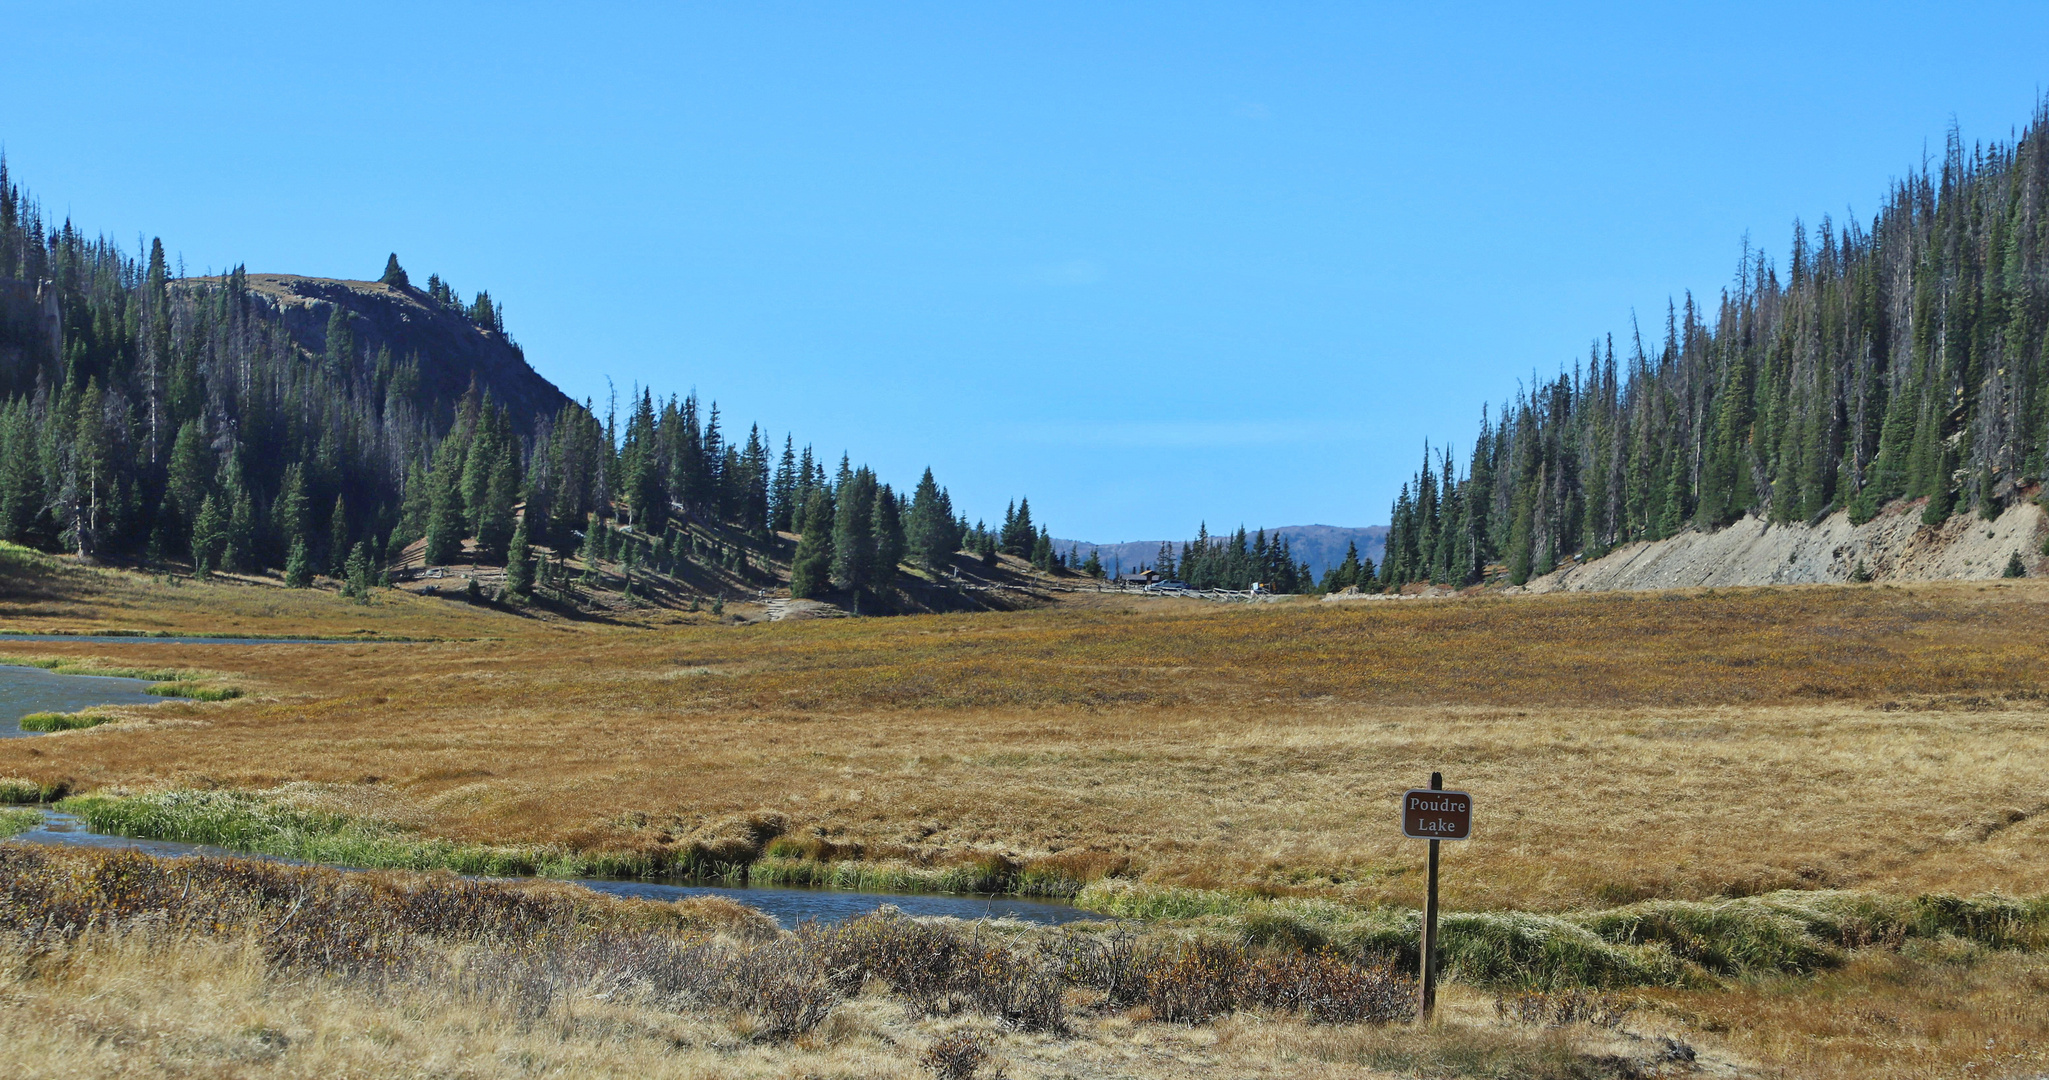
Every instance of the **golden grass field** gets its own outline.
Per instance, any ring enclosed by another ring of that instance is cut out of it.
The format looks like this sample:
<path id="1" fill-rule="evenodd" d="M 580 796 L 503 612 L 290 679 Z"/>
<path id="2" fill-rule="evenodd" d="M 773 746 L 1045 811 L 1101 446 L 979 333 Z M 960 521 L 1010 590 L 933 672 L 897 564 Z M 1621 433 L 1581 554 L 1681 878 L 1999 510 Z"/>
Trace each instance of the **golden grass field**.
<path id="1" fill-rule="evenodd" d="M 16 631 L 150 630 L 439 638 L 432 642 L 246 646 L 0 641 L 0 653 L 209 669 L 246 691 L 242 700 L 124 709 L 121 723 L 0 744 L 0 774 L 100 791 L 294 785 L 301 799 L 457 840 L 661 852 L 766 820 L 825 856 L 936 865 L 994 855 L 1183 886 L 1414 905 L 1420 898 L 1423 845 L 1397 835 L 1396 796 L 1437 770 L 1476 799 L 1475 839 L 1445 846 L 1444 900 L 1452 910 L 1563 911 L 1643 900 L 1747 895 L 1785 887 L 2032 896 L 2049 893 L 2049 709 L 2042 643 L 2049 584 L 2028 581 L 1256 606 L 1084 596 L 1028 612 L 738 624 L 659 612 L 660 624 L 569 622 L 380 592 L 371 606 L 253 584 L 166 585 L 138 575 L 48 563 L 0 592 L 0 625 Z M 2049 1047 L 2040 1001 L 2049 973 L 2039 954 L 1955 955 L 1907 951 L 1863 958 L 1832 973 L 1652 995 L 1676 1022 L 1762 1076 L 1902 1076 L 2039 1074 Z M 220 983 L 219 1009 L 240 1008 L 232 955 L 178 969 Z M 1181 1040 L 1246 1039 L 1238 1021 Z M 307 1005 L 339 1018 L 359 1004 Z"/>

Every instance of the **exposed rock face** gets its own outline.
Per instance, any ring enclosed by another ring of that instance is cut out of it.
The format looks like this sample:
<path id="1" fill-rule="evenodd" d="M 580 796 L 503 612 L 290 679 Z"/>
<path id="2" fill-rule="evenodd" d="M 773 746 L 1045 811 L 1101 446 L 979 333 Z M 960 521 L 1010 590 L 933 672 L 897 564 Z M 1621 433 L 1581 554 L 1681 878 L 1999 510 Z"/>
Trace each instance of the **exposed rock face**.
<path id="1" fill-rule="evenodd" d="M 1992 522 L 1973 513 L 1956 515 L 1940 526 L 1924 526 L 1920 520 L 1921 503 L 1898 504 L 1860 527 L 1851 524 L 1845 511 L 1836 513 L 1815 524 L 1773 524 L 1751 517 L 1711 534 L 1689 531 L 1665 540 L 1628 545 L 1592 562 L 1569 566 L 1527 584 L 1528 592 L 1623 590 L 1845 582 L 1857 579 L 1860 566 L 1871 581 L 1906 581 L 2002 577 L 2012 555 L 2018 553 L 2033 576 L 2041 563 L 2044 510 L 2030 501 L 2010 507 Z"/>
<path id="2" fill-rule="evenodd" d="M 553 416 L 570 399 L 526 362 L 522 350 L 502 333 L 480 327 L 463 314 L 436 303 L 416 288 L 365 281 L 328 279 L 275 274 L 249 274 L 247 280 L 251 296 L 268 310 L 311 356 L 325 353 L 328 321 L 336 305 L 353 313 L 352 328 L 365 364 L 384 347 L 398 364 L 418 357 L 422 395 L 442 406 L 461 397 L 473 378 L 500 404 L 510 409 L 515 425 L 528 430 L 537 418 Z"/>

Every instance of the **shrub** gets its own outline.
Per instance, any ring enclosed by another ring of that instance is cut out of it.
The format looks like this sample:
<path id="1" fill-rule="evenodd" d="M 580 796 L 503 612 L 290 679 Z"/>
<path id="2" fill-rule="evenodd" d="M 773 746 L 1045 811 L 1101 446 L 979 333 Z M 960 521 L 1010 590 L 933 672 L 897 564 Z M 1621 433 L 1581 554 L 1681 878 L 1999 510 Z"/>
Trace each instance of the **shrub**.
<path id="1" fill-rule="evenodd" d="M 942 1080 L 970 1080 L 989 1057 L 981 1037 L 972 1032 L 954 1032 L 939 1039 L 919 1055 L 919 1063 L 936 1074 Z"/>
<path id="2" fill-rule="evenodd" d="M 1634 1008 L 1634 1003 L 1611 993 L 1596 993 L 1576 988 L 1562 991 L 1528 991 L 1497 996 L 1495 1006 L 1497 1017 L 1505 1021 L 1531 1025 L 1560 1026 L 1581 1022 L 1607 1027 L 1618 1027 Z"/>

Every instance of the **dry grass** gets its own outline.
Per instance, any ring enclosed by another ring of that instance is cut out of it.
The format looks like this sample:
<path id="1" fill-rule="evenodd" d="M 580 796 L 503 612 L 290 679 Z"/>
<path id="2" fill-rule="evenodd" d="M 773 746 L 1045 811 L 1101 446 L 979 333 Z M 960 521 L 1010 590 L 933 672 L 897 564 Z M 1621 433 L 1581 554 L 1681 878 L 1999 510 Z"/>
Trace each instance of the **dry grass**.
<path id="1" fill-rule="evenodd" d="M 1621 1051 L 1654 1056 L 1656 1045 L 1605 1032 L 1515 1031 L 1479 1020 L 1450 1022 L 1434 1032 L 1326 1027 L 1260 1018 L 1234 1018 L 1195 1028 L 1144 1022 L 1120 1015 L 1082 1021 L 1068 1036 L 1018 1034 L 977 1018 L 918 1019 L 888 999 L 869 994 L 839 1007 L 814 1036 L 789 1044 L 756 1042 L 746 1027 L 716 1016 L 648 1011 L 589 992 L 540 1019 L 500 1015 L 422 987 L 375 991 L 329 981 L 281 978 L 266 971 L 254 950 L 233 943 L 106 936 L 91 939 L 32 975 L 0 954 L 0 1041 L 8 1047 L 9 1075 L 27 1080 L 84 1077 L 436 1077 L 571 1076 L 647 1078 L 761 1078 L 816 1077 L 933 1080 L 918 1060 L 935 1042 L 961 1031 L 977 1032 L 991 1057 L 978 1076 L 1091 1080 L 1128 1077 L 1323 1080 L 1409 1076 L 1419 1063 L 1433 1076 L 1509 1076 L 1543 1080 L 1616 1080 L 1633 1075 Z"/>
<path id="2" fill-rule="evenodd" d="M 1656 998 L 1663 1014 L 1778 1075 L 1823 1080 L 1900 1080 L 1936 1076 L 2036 1077 L 2049 1072 L 2049 958 L 2040 953 L 1991 952 L 1959 943 L 1930 942 L 1895 953 L 1872 952 L 1838 970 L 1811 978 L 1763 980 L 1713 992 L 1673 993 Z"/>
<path id="3" fill-rule="evenodd" d="M 1211 981 L 1123 963 L 1144 958 L 1080 934 L 874 916 L 836 927 L 779 932 L 717 900 L 664 904 L 597 897 L 571 888 L 205 860 L 30 848 L 0 849 L 0 1031 L 10 1050 L 8 1075 L 660 1075 L 907 1075 L 920 1058 L 952 1075 L 1113 1076 L 1135 1063 L 1154 1075 L 1196 1075 L 1206 1068 L 1266 1076 L 1369 1075 L 1367 1068 L 1328 1068 L 1349 1052 L 1372 1065 L 1391 1055 L 1479 1054 L 1522 1075 L 1636 1076 L 1579 1037 L 1537 1036 L 1485 1020 L 1392 1037 L 1320 1011 L 1337 1003 L 1312 957 L 1248 955 L 1208 945 L 1180 955 L 1237 968 L 1240 1000 L 1220 1013 L 1178 1015 Z M 1413 1003 L 1414 986 L 1396 983 L 1400 1007 Z"/>
<path id="4" fill-rule="evenodd" d="M 2043 756 L 2049 713 L 2036 698 L 2043 588 L 2024 582 L 1993 586 L 1763 591 L 1677 598 L 1583 597 L 1329 609 L 1312 605 L 1224 609 L 1163 602 L 980 616 L 937 616 L 655 631 L 531 628 L 494 640 L 395 645 L 37 645 L 113 665 L 198 667 L 229 673 L 248 698 L 127 710 L 124 725 L 0 744 L 0 773 L 87 790 L 162 786 L 264 788 L 305 780 L 302 799 L 458 840 L 654 854 L 707 844 L 744 861 L 778 830 L 809 852 L 930 864 L 995 855 L 1201 886 L 1248 886 L 1369 901 L 1415 901 L 1421 846 L 1393 835 L 1393 796 L 1438 768 L 1479 800 L 1477 839 L 1447 848 L 1447 897 L 1457 907 L 1545 909 L 1822 886 L 1922 891 L 2049 893 L 2049 863 L 2036 854 L 2049 820 Z"/>

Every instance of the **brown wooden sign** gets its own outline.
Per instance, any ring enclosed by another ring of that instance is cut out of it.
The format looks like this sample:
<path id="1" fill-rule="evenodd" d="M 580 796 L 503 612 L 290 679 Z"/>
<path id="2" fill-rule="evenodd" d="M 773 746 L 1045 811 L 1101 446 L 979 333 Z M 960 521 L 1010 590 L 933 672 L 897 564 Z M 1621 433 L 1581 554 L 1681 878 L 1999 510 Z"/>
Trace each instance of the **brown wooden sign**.
<path id="1" fill-rule="evenodd" d="M 1470 835 L 1472 820 L 1472 802 L 1467 792 L 1424 789 L 1411 789 L 1404 793 L 1402 819 L 1404 835 L 1409 837 L 1436 840 L 1463 840 Z"/>

